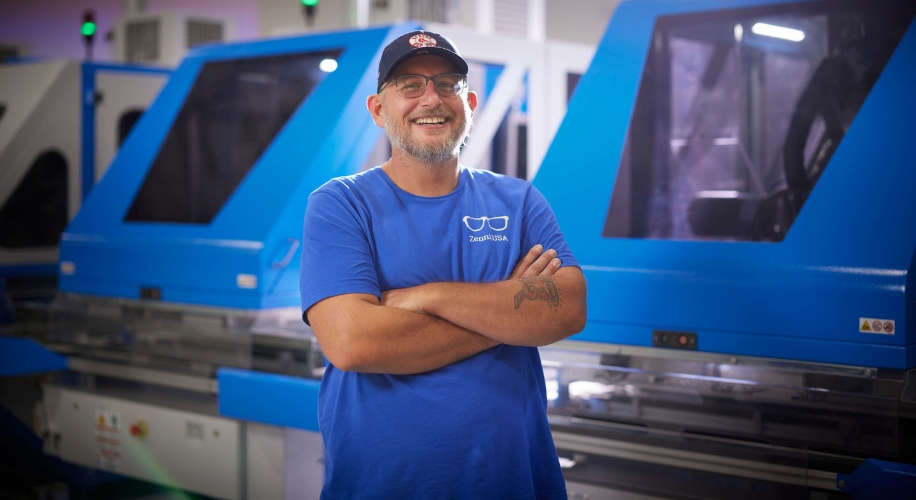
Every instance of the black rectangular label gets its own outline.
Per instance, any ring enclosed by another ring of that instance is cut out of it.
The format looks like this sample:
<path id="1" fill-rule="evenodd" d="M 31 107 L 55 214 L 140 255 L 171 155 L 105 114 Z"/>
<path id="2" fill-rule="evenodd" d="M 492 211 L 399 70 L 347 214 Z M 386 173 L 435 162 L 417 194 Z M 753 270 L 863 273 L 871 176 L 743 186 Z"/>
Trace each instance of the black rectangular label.
<path id="1" fill-rule="evenodd" d="M 658 330 L 654 330 L 653 333 L 652 345 L 656 347 L 674 348 L 678 349 L 697 350 L 698 342 L 697 333 Z"/>

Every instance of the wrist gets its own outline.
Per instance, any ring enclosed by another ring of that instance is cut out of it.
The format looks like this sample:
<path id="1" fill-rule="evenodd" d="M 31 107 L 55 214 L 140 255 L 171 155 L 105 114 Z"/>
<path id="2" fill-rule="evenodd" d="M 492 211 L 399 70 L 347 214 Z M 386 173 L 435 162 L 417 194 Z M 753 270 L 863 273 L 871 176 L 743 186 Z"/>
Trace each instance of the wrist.
<path id="1" fill-rule="evenodd" d="M 438 300 L 442 287 L 440 283 L 426 283 L 428 284 L 421 285 L 422 293 L 419 294 L 419 305 L 421 310 L 428 315 L 439 316 L 438 308 L 439 300 Z"/>

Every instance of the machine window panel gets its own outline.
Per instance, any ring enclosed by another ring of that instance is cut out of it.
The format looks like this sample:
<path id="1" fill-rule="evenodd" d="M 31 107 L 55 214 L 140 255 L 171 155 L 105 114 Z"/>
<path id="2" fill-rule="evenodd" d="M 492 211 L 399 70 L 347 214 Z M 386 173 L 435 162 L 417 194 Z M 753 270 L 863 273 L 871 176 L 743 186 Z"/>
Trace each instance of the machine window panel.
<path id="1" fill-rule="evenodd" d="M 50 247 L 56 246 L 68 221 L 68 171 L 66 159 L 57 151 L 45 151 L 36 158 L 25 175 L 0 210 L 0 247 L 7 248 Z"/>
<path id="2" fill-rule="evenodd" d="M 211 62 L 204 65 L 124 219 L 132 222 L 210 223 L 290 117 L 327 75 L 319 66 L 324 59 L 338 59 L 342 49 L 315 52 Z"/>
<path id="3" fill-rule="evenodd" d="M 916 14 L 916 3 L 892 1 L 878 5 L 864 2 L 821 2 L 664 17 L 657 21 L 603 229 L 603 237 L 782 242 L 882 70 Z"/>

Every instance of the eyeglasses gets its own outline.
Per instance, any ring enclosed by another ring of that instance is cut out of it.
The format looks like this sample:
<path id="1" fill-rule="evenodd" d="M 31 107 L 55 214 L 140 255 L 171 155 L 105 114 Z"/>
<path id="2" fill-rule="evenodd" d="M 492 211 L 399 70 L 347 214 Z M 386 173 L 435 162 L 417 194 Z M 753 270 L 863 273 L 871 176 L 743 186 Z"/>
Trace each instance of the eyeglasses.
<path id="1" fill-rule="evenodd" d="M 506 229 L 508 225 L 509 216 L 485 217 L 478 217 L 464 216 L 462 220 L 467 227 L 472 231 L 476 232 L 482 230 L 485 224 L 495 231 L 502 231 Z"/>
<path id="2" fill-rule="evenodd" d="M 453 97 L 463 92 L 467 86 L 466 76 L 461 74 L 452 74 L 446 73 L 429 77 L 422 75 L 402 75 L 389 80 L 395 82 L 396 88 L 399 95 L 406 98 L 416 98 L 421 96 L 425 93 L 429 80 L 433 81 L 435 89 L 439 96 L 444 97 Z M 387 83 L 382 88 L 388 85 Z"/>

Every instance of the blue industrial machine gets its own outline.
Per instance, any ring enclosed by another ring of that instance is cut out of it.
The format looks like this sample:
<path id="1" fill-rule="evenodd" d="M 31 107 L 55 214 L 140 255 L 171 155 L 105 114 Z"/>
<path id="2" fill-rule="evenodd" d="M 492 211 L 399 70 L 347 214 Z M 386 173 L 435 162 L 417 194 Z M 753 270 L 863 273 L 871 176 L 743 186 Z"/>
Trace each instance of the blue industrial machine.
<path id="1" fill-rule="evenodd" d="M 63 235 L 61 248 L 61 290 L 74 293 L 251 309 L 290 307 L 298 303 L 298 266 L 293 256 L 298 251 L 302 215 L 309 193 L 334 175 L 357 172 L 380 131 L 363 111 L 364 97 L 373 91 L 373 76 L 368 69 L 389 30 L 369 31 L 252 43 L 240 48 L 215 46 L 185 58 L 154 106 L 137 125 L 137 133 L 126 143 L 107 174 Z M 338 65 L 333 73 L 324 65 Z"/>
<path id="2" fill-rule="evenodd" d="M 844 491 L 856 498 L 916 498 L 914 478 L 916 398 L 916 159 L 911 132 L 916 128 L 916 5 L 910 2 L 719 0 L 633 0 L 619 5 L 534 182 L 551 203 L 588 280 L 588 323 L 583 332 L 543 352 L 557 447 L 568 460 L 567 479 L 585 492 L 607 487 L 681 498 L 809 498 L 810 488 L 824 495 Z M 863 459 L 887 460 L 909 471 L 890 479 L 880 473 L 896 468 L 871 466 L 849 477 Z"/>

